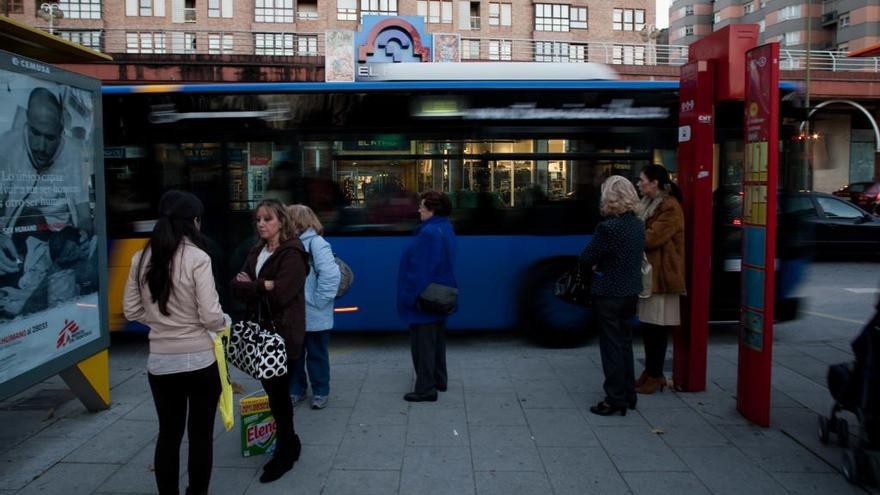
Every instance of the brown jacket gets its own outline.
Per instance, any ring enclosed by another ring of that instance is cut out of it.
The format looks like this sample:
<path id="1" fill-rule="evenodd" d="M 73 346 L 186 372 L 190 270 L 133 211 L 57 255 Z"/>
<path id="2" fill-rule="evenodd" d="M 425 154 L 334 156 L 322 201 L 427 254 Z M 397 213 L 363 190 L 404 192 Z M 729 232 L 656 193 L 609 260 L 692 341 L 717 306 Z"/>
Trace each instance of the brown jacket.
<path id="1" fill-rule="evenodd" d="M 652 294 L 682 294 L 686 292 L 685 273 L 685 244 L 683 211 L 677 199 L 672 196 L 667 196 L 656 209 L 651 217 L 646 219 L 646 234 L 645 253 L 652 266 Z"/>
<path id="2" fill-rule="evenodd" d="M 258 303 L 265 298 L 268 302 L 272 317 L 271 322 L 265 307 L 263 305 L 261 327 L 271 329 L 273 322 L 277 333 L 284 338 L 289 362 L 299 357 L 302 349 L 306 325 L 304 285 L 308 271 L 308 254 L 299 239 L 291 238 L 281 243 L 265 262 L 257 278 L 255 269 L 258 256 L 262 249 L 262 244 L 252 248 L 241 270 L 251 278 L 252 282 L 240 282 L 233 279 L 230 284 L 233 297 L 247 303 L 249 314 L 256 316 Z M 273 290 L 267 291 L 264 284 L 268 279 L 274 282 Z"/>

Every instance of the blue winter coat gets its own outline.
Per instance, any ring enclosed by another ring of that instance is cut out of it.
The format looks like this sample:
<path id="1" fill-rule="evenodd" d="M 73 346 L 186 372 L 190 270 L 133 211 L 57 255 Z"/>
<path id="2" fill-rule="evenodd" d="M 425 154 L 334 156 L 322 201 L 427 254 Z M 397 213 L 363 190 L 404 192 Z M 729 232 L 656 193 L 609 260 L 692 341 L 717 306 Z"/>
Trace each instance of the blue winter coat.
<path id="1" fill-rule="evenodd" d="M 309 254 L 310 270 L 305 282 L 306 318 L 306 331 L 319 331 L 332 329 L 334 322 L 334 304 L 341 277 L 339 268 L 335 261 L 331 246 L 325 239 L 316 233 L 314 229 L 310 228 L 300 235 L 300 240 Z"/>
<path id="2" fill-rule="evenodd" d="M 407 323 L 429 323 L 443 320 L 447 316 L 419 311 L 415 306 L 420 294 L 431 283 L 438 283 L 457 288 L 453 270 L 456 254 L 456 236 L 447 217 L 435 215 L 418 226 L 415 230 L 412 242 L 404 250 L 399 264 L 397 292 L 397 307 L 400 318 Z"/>

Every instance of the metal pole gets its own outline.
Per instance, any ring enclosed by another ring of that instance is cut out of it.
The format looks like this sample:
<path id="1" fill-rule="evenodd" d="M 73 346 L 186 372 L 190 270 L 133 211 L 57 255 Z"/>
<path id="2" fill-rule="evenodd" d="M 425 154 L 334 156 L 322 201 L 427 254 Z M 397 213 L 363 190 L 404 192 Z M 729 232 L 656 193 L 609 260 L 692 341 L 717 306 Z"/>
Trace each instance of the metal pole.
<path id="1" fill-rule="evenodd" d="M 806 5 L 806 51 L 805 84 L 805 109 L 809 116 L 811 105 L 811 58 L 812 0 L 807 0 Z M 806 133 L 803 137 L 804 149 L 804 161 L 802 183 L 798 185 L 798 189 L 812 189 L 812 180 L 808 181 L 810 168 L 812 147 L 810 123 L 808 116 L 805 127 Z"/>

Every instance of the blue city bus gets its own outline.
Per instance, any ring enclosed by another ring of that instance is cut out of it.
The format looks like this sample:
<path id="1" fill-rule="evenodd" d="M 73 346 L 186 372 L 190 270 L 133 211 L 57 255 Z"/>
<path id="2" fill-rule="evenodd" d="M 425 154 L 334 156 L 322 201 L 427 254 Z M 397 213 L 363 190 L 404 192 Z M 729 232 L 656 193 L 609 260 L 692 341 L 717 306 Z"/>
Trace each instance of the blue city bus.
<path id="1" fill-rule="evenodd" d="M 195 192 L 207 206 L 202 230 L 208 237 L 222 303 L 234 313 L 240 311 L 225 290 L 255 240 L 251 210 L 263 197 L 310 205 L 318 214 L 335 252 L 352 267 L 356 279 L 350 291 L 337 301 L 336 329 L 347 331 L 404 330 L 396 312 L 395 286 L 400 255 L 418 221 L 417 194 L 427 190 L 444 191 L 455 205 L 451 219 L 458 235 L 457 277 L 461 304 L 447 325 L 454 330 L 523 328 L 544 339 L 565 340 L 582 336 L 588 329 L 589 310 L 567 304 L 552 296 L 553 281 L 573 264 L 598 222 L 599 185 L 607 175 L 620 174 L 635 180 L 643 166 L 654 163 L 676 170 L 678 82 L 608 80 L 608 70 L 587 64 L 524 64 L 521 79 L 492 80 L 484 64 L 468 64 L 471 80 L 442 79 L 435 67 L 430 80 L 335 83 L 279 83 L 104 87 L 108 227 L 111 240 L 111 324 L 116 329 L 137 329 L 139 325 L 123 320 L 119 300 L 132 253 L 143 245 L 155 219 L 156 202 L 163 191 L 174 188 Z M 719 160 L 718 176 L 732 179 L 742 162 Z M 718 316 L 736 309 L 736 297 L 719 298 Z M 553 74 L 554 79 L 531 79 L 536 74 Z M 742 131 L 725 139 L 742 142 Z"/>

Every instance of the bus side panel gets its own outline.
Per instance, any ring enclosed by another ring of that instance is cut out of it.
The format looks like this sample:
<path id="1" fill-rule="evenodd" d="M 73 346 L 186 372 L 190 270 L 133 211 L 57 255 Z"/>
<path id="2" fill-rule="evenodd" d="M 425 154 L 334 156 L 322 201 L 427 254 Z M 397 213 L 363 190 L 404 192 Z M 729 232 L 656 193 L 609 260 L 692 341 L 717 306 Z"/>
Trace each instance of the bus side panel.
<path id="1" fill-rule="evenodd" d="M 539 261 L 549 257 L 579 254 L 589 239 L 589 235 L 552 237 L 538 236 L 457 236 L 458 252 L 455 271 L 460 290 L 458 311 L 448 319 L 448 329 L 511 329 L 517 325 L 517 299 L 522 278 L 527 269 Z M 329 239 L 335 252 L 351 266 L 356 279 L 348 293 L 337 302 L 337 308 L 358 307 L 357 311 L 336 313 L 334 328 L 338 330 L 404 330 L 408 327 L 397 317 L 396 302 L 396 288 L 398 268 L 401 254 L 410 241 L 410 237 L 379 237 L 373 238 L 338 237 Z"/>

